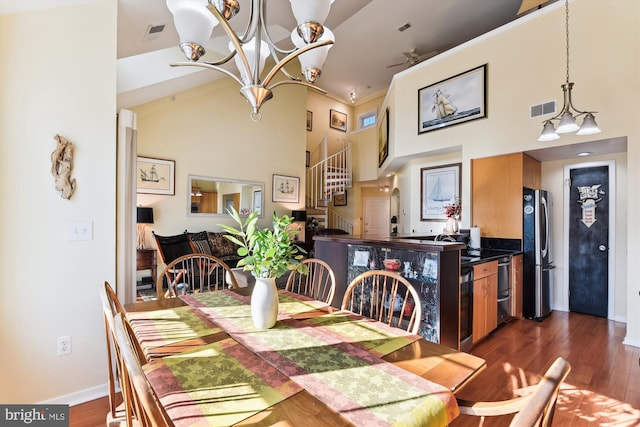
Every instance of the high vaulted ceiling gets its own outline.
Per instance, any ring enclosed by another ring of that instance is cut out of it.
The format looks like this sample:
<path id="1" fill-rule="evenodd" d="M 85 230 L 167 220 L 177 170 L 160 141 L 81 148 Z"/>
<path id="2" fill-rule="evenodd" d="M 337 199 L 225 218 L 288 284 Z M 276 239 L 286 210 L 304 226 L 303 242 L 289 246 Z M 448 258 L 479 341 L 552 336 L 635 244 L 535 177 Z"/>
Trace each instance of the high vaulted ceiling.
<path id="1" fill-rule="evenodd" d="M 516 19 L 523 0 L 396 0 L 392 2 L 381 0 L 335 0 L 325 25 L 334 32 L 336 40 L 329 53 L 317 85 L 339 99 L 348 100 L 350 92 L 355 91 L 358 100 L 388 87 L 394 74 L 409 67 L 405 53 L 414 50 L 424 57 L 443 52 Z M 178 39 L 171 15 L 163 0 L 118 0 L 119 107 L 127 107 L 195 85 L 222 77 L 219 72 L 192 67 L 170 68 L 168 62 L 185 60 L 177 45 Z M 267 4 L 267 20 L 270 33 L 280 47 L 291 47 L 289 36 L 296 23 L 287 0 L 269 0 Z M 226 57 L 228 41 L 221 27 L 217 26 L 210 41 L 208 52 L 209 61 Z M 230 21 L 232 26 L 241 32 L 246 26 L 249 6 L 247 0 L 240 0 L 241 13 Z M 147 34 L 149 27 L 165 25 L 164 31 L 149 39 Z M 301 71 L 295 59 L 287 68 L 289 73 L 299 76 Z M 227 69 L 236 73 L 235 67 L 231 64 Z M 403 32 L 398 29 L 407 25 L 411 26 Z M 542 1 L 544 6 L 557 0 Z M 530 2 L 542 3 L 540 0 L 524 0 Z"/>

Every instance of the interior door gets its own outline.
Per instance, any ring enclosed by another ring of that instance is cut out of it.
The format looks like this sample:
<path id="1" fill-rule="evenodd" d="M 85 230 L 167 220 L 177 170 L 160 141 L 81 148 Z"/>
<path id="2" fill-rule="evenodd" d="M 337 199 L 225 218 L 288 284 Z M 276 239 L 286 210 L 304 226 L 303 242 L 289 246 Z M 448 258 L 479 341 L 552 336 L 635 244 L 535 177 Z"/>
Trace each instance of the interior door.
<path id="1" fill-rule="evenodd" d="M 369 197 L 364 199 L 364 210 L 363 214 L 364 220 L 364 237 L 385 237 L 389 236 L 390 210 L 390 198 Z"/>
<path id="2" fill-rule="evenodd" d="M 568 258 L 569 310 L 606 318 L 608 314 L 609 280 L 609 216 L 611 191 L 609 183 L 611 170 L 609 165 L 586 167 L 574 167 L 569 169 L 569 221 Z"/>

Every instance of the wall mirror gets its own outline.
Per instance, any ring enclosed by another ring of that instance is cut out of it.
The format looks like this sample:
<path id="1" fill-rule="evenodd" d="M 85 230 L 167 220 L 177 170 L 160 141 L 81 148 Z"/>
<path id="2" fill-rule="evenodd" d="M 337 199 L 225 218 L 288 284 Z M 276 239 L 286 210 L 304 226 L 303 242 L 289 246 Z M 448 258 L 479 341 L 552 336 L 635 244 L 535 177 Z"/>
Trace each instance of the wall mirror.
<path id="1" fill-rule="evenodd" d="M 244 217 L 257 210 L 261 218 L 264 210 L 264 183 L 224 178 L 217 178 L 193 175 L 188 175 L 188 216 L 217 216 L 228 215 L 227 209 L 232 206 Z"/>

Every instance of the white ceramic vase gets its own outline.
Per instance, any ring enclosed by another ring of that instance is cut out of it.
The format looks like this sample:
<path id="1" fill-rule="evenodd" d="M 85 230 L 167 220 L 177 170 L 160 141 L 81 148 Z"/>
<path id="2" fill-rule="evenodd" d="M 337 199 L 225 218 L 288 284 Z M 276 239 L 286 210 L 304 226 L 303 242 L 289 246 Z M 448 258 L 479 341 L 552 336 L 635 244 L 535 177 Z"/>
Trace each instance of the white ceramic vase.
<path id="1" fill-rule="evenodd" d="M 278 296 L 275 278 L 256 278 L 255 284 L 251 296 L 251 313 L 253 322 L 256 329 L 261 330 L 268 329 L 274 326 L 276 322 L 278 313 Z"/>

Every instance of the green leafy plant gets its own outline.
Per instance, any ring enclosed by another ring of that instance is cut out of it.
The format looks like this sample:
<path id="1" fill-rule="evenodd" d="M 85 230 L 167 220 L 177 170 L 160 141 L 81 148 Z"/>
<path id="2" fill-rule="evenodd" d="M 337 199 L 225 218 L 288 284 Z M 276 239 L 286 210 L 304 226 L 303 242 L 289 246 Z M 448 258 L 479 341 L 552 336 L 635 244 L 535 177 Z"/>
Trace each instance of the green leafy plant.
<path id="1" fill-rule="evenodd" d="M 260 229 L 257 226 L 258 215 L 257 210 L 248 215 L 244 221 L 232 206 L 228 211 L 234 221 L 238 224 L 240 228 L 236 228 L 222 224 L 218 224 L 227 233 L 223 236 L 240 247 L 236 253 L 243 258 L 238 262 L 237 266 L 249 271 L 257 278 L 277 278 L 289 271 L 295 270 L 305 275 L 308 271 L 307 265 L 302 263 L 304 250 L 295 245 L 295 237 L 299 230 L 290 227 L 294 218 L 284 215 L 279 218 L 274 210 L 273 217 L 273 229 Z"/>

